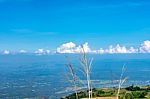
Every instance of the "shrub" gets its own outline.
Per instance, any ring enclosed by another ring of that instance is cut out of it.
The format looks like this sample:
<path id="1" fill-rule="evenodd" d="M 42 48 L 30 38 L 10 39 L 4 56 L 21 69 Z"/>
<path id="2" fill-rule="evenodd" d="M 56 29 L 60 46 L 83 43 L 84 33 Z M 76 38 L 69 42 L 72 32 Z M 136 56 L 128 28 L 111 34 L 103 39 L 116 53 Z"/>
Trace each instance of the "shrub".
<path id="1" fill-rule="evenodd" d="M 134 99 L 131 93 L 127 93 L 125 96 L 125 99 Z"/>
<path id="2" fill-rule="evenodd" d="M 133 91 L 132 94 L 134 97 L 135 98 L 145 98 L 145 97 L 147 94 L 147 92 L 145 92 Z"/>
<path id="3" fill-rule="evenodd" d="M 134 85 L 124 88 L 129 91 L 137 91 L 141 90 L 140 87 L 136 86 L 134 88 Z"/>

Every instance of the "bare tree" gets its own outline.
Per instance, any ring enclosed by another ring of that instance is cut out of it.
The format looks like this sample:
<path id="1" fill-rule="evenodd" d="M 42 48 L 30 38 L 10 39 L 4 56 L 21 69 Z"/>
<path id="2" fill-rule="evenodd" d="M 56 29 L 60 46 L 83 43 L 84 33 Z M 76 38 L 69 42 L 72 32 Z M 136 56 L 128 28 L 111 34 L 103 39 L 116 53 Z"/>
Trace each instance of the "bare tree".
<path id="1" fill-rule="evenodd" d="M 89 99 L 93 98 L 92 97 L 92 88 L 91 75 L 91 71 L 93 59 L 92 57 L 89 61 L 86 56 L 86 52 L 84 46 L 80 47 L 82 48 L 82 53 L 81 51 L 82 55 L 82 56 L 80 60 L 81 65 L 81 69 L 77 69 L 82 73 L 83 73 L 86 80 L 86 83 L 81 80 L 80 79 L 78 76 L 76 76 L 74 69 L 71 63 L 68 63 L 67 66 L 68 67 L 70 76 L 68 74 L 68 77 L 71 77 L 71 83 L 73 84 L 75 93 L 76 95 L 76 99 L 78 99 L 78 89 L 77 88 L 78 82 L 83 84 L 84 86 L 85 84 L 88 90 L 88 95 Z"/>
<path id="2" fill-rule="evenodd" d="M 77 79 L 75 73 L 75 72 L 71 63 L 68 63 L 67 66 L 69 70 L 69 72 L 71 76 L 71 83 L 73 83 L 74 89 L 76 95 L 76 99 L 78 99 L 78 95 L 77 84 Z"/>
<path id="3" fill-rule="evenodd" d="M 93 58 L 88 61 L 87 56 L 86 58 L 86 53 L 84 48 L 82 45 L 82 52 L 81 63 L 85 77 L 87 82 L 88 94 L 89 99 L 93 98 L 92 97 L 92 88 L 91 75 L 91 70 Z"/>
<path id="4" fill-rule="evenodd" d="M 123 76 L 125 72 L 125 66 L 123 64 L 122 71 L 120 77 L 118 88 L 117 93 L 117 99 L 119 99 L 120 89 L 121 91 L 122 86 L 127 79 L 127 77 L 122 78 L 124 77 Z"/>

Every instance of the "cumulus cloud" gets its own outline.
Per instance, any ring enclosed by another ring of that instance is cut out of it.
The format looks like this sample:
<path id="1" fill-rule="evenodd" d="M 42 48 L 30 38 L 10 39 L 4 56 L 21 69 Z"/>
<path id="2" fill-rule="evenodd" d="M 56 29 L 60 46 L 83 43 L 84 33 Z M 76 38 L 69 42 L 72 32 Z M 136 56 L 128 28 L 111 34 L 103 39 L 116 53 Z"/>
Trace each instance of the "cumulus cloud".
<path id="1" fill-rule="evenodd" d="M 39 49 L 35 51 L 35 54 L 45 54 L 45 53 L 44 49 Z"/>
<path id="2" fill-rule="evenodd" d="M 9 52 L 11 51 L 5 50 L 4 49 L 3 54 L 7 55 L 11 53 Z"/>
<path id="3" fill-rule="evenodd" d="M 97 52 L 100 54 L 104 54 L 105 52 L 106 51 L 102 48 L 100 48 Z"/>
<path id="4" fill-rule="evenodd" d="M 50 54 L 52 52 L 50 50 L 46 50 L 45 52 L 46 54 Z"/>
<path id="5" fill-rule="evenodd" d="M 109 49 L 107 49 L 103 52 L 112 54 L 115 53 L 138 53 L 138 49 L 137 49 L 133 47 L 128 48 L 124 46 L 120 46 L 118 43 L 115 47 L 111 46 L 113 45 L 109 46 Z"/>
<path id="6" fill-rule="evenodd" d="M 34 53 L 40 55 L 50 54 L 50 50 L 39 49 L 34 52 Z"/>
<path id="7" fill-rule="evenodd" d="M 86 53 L 87 52 L 95 52 L 91 50 L 87 42 L 82 45 Z"/>
<path id="8" fill-rule="evenodd" d="M 128 52 L 129 53 L 138 53 L 139 51 L 139 49 L 132 47 L 131 46 Z"/>
<path id="9" fill-rule="evenodd" d="M 110 45 L 109 47 L 105 49 L 103 48 L 101 48 L 97 50 L 92 50 L 89 45 L 88 42 L 85 42 L 84 45 L 83 43 L 81 47 L 81 45 L 78 45 L 72 42 L 65 43 L 59 46 L 56 50 L 57 53 L 82 53 L 82 46 L 84 47 L 85 52 L 88 53 L 106 54 L 119 54 L 134 53 L 150 53 L 150 41 L 148 40 L 145 41 L 140 45 L 141 46 L 136 48 L 131 46 L 132 47 L 129 47 L 118 44 L 115 46 Z M 34 52 L 34 53 L 39 55 L 43 55 L 53 53 L 49 50 L 39 49 Z M 25 53 L 25 51 L 24 50 L 20 50 L 20 52 Z M 10 53 L 8 52 L 6 51 L 6 53 Z"/>
<path id="10" fill-rule="evenodd" d="M 74 51 L 72 50 L 74 50 L 76 46 L 73 42 L 69 42 L 69 43 L 62 44 L 61 46 L 57 48 L 57 52 L 60 53 L 74 53 Z"/>
<path id="11" fill-rule="evenodd" d="M 118 44 L 115 46 L 110 45 L 108 49 L 106 49 L 100 48 L 97 52 L 100 54 L 108 53 L 110 54 L 114 54 L 117 53 L 115 54 L 120 53 L 138 53 L 138 49 L 137 49 L 133 47 L 128 48 L 124 46 L 122 46 Z"/>
<path id="12" fill-rule="evenodd" d="M 142 43 L 140 49 L 139 47 L 140 53 L 150 53 L 150 41 L 148 40 L 147 40 Z"/>
<path id="13" fill-rule="evenodd" d="M 118 44 L 115 46 L 110 45 L 107 49 L 100 48 L 99 50 L 91 50 L 91 49 L 88 44 L 87 42 L 82 45 L 84 47 L 85 51 L 85 52 L 90 53 L 94 53 L 103 54 L 107 53 L 111 54 L 124 53 L 139 53 L 139 49 L 138 48 L 130 47 L 122 46 Z M 61 46 L 57 48 L 57 53 L 81 53 L 82 51 L 82 47 L 80 45 L 78 46 L 74 43 L 73 42 L 69 42 L 69 43 L 62 44 Z"/>
<path id="14" fill-rule="evenodd" d="M 89 46 L 87 42 L 85 43 L 81 46 L 82 45 L 78 45 L 78 46 L 74 43 L 73 42 L 70 42 L 63 44 L 57 48 L 57 53 L 81 53 L 82 51 L 82 46 L 83 46 L 84 49 L 86 51 L 84 52 L 91 53 L 96 51 L 92 51 Z"/>
<path id="15" fill-rule="evenodd" d="M 27 51 L 25 50 L 20 50 L 19 53 L 27 53 Z"/>
<path id="16" fill-rule="evenodd" d="M 38 55 L 45 55 L 53 53 L 57 53 L 56 52 L 59 53 L 82 53 L 82 47 L 84 47 L 85 52 L 88 53 L 106 54 L 116 54 L 123 53 L 121 54 L 128 53 L 150 53 L 150 41 L 148 40 L 147 40 L 142 43 L 141 44 L 139 47 L 135 48 L 131 46 L 132 47 L 121 46 L 123 45 L 118 44 L 115 46 L 110 45 L 109 47 L 105 49 L 103 48 L 101 48 L 97 50 L 92 50 L 89 45 L 88 42 L 86 42 L 83 44 L 81 45 L 83 46 L 79 45 L 74 44 L 76 43 L 71 42 L 65 43 L 61 45 L 57 48 L 55 52 L 53 52 L 52 52 L 49 50 L 42 49 L 42 48 L 35 51 L 34 53 Z M 10 51 L 9 50 L 5 50 L 0 54 L 10 54 Z M 20 50 L 19 53 L 27 53 L 27 51 L 25 50 Z"/>

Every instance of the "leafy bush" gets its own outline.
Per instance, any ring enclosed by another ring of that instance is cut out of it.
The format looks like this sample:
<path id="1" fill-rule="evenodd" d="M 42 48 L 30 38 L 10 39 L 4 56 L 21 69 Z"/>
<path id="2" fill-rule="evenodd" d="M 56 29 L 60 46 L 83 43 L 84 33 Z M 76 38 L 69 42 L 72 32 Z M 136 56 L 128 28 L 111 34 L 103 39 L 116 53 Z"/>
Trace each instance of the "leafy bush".
<path id="1" fill-rule="evenodd" d="M 134 85 L 124 88 L 129 91 L 137 91 L 141 90 L 140 87 L 136 86 L 134 88 Z"/>
<path id="2" fill-rule="evenodd" d="M 113 96 L 114 92 L 112 91 L 110 91 L 106 92 L 102 90 L 99 90 L 97 91 L 95 96 L 102 97 Z"/>
<path id="3" fill-rule="evenodd" d="M 124 99 L 134 99 L 131 93 L 127 93 L 124 97 L 126 98 Z"/>
<path id="4" fill-rule="evenodd" d="M 147 94 L 147 92 L 145 92 L 133 91 L 132 94 L 134 97 L 135 98 L 145 98 L 145 97 Z"/>

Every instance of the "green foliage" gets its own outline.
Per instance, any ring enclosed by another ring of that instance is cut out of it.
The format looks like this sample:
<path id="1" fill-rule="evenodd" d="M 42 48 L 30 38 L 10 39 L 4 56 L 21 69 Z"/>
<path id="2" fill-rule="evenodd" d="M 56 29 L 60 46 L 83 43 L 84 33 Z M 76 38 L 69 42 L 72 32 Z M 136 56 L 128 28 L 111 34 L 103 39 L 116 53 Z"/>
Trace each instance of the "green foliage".
<path id="1" fill-rule="evenodd" d="M 129 91 L 137 91 L 141 90 L 140 87 L 132 85 L 133 86 L 126 87 L 125 89 Z"/>
<path id="2" fill-rule="evenodd" d="M 135 98 L 145 98 L 145 97 L 147 94 L 147 92 L 143 91 L 133 91 L 132 94 L 134 97 Z"/>
<path id="3" fill-rule="evenodd" d="M 101 90 L 94 90 L 93 93 L 93 97 L 103 97 L 112 96 L 116 93 L 115 92 L 114 90 L 105 91 Z"/>
<path id="4" fill-rule="evenodd" d="M 149 99 L 144 97 L 148 96 L 147 88 L 139 89 L 141 87 L 136 87 L 130 86 L 124 89 L 121 89 L 120 96 L 119 94 L 119 99 Z M 95 97 L 111 97 L 116 96 L 116 89 L 101 89 L 93 88 L 93 91 L 92 96 Z M 86 91 L 80 91 L 82 92 L 78 92 L 79 99 L 88 97 L 88 92 Z M 74 94 L 72 94 L 63 98 L 60 99 L 76 99 L 76 95 Z M 130 90 L 139 90 L 137 91 L 128 91 Z M 129 90 L 124 90 L 127 89 Z"/>
<path id="5" fill-rule="evenodd" d="M 149 92 L 150 92 L 150 85 L 147 85 L 146 87 L 146 91 Z"/>
<path id="6" fill-rule="evenodd" d="M 97 92 L 97 96 L 102 96 L 106 93 L 104 91 L 100 90 L 98 91 Z"/>
<path id="7" fill-rule="evenodd" d="M 130 93 L 126 93 L 125 97 L 124 95 L 125 99 L 134 99 L 132 94 Z"/>

